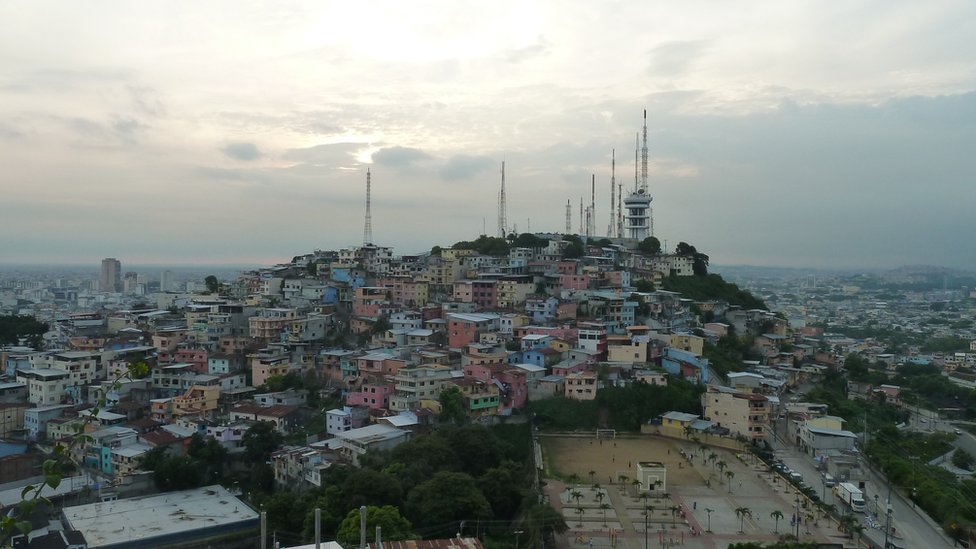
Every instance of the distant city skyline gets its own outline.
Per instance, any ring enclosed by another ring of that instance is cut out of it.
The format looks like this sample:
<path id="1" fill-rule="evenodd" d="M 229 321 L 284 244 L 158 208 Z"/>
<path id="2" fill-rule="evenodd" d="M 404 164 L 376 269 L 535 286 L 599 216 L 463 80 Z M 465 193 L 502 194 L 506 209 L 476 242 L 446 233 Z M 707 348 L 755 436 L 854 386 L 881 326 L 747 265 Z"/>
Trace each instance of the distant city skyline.
<path id="1" fill-rule="evenodd" d="M 441 2 L 397 4 L 296 2 L 262 5 L 33 2 L 0 6 L 7 30 L 0 38 L 5 69 L 0 88 L 0 264 L 95 264 L 107 256 L 142 265 L 267 265 L 289 260 L 293 255 L 362 243 L 367 167 L 372 172 L 372 232 L 375 242 L 407 255 L 495 231 L 501 161 L 506 163 L 507 220 L 521 231 L 564 231 L 566 202 L 589 201 L 590 174 L 596 174 L 596 230 L 602 234 L 610 222 L 610 156 L 616 149 L 616 181 L 633 188 L 634 139 L 648 110 L 649 180 L 656 234 L 671 250 L 680 240 L 693 244 L 716 264 L 859 269 L 925 264 L 976 270 L 973 184 L 976 179 L 976 49 L 969 35 L 976 21 L 976 4 L 960 0 L 929 3 L 869 1 L 833 4 L 763 0 L 737 3 Z"/>

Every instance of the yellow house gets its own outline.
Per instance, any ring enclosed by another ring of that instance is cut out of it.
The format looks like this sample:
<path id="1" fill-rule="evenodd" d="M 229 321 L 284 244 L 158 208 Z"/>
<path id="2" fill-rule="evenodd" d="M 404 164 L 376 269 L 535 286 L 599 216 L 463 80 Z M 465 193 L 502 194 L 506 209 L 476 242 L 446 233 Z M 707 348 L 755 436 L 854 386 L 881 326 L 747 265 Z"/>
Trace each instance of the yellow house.
<path id="1" fill-rule="evenodd" d="M 690 352 L 697 356 L 701 356 L 703 352 L 704 339 L 700 337 L 690 334 L 672 334 L 670 338 L 669 346 Z"/>
<path id="2" fill-rule="evenodd" d="M 700 416 L 683 412 L 671 411 L 661 416 L 662 418 L 662 434 L 666 436 L 679 437 L 685 437 L 688 429 L 694 421 L 696 421 Z"/>

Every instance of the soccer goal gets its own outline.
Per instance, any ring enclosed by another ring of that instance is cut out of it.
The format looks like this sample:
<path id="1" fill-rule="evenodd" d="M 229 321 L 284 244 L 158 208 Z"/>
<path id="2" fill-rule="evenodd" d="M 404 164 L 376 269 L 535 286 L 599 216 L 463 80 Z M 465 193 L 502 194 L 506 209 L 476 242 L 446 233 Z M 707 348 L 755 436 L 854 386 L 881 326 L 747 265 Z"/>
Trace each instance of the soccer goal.
<path id="1" fill-rule="evenodd" d="M 616 435 L 616 429 L 596 429 L 596 437 L 599 439 L 615 439 Z"/>

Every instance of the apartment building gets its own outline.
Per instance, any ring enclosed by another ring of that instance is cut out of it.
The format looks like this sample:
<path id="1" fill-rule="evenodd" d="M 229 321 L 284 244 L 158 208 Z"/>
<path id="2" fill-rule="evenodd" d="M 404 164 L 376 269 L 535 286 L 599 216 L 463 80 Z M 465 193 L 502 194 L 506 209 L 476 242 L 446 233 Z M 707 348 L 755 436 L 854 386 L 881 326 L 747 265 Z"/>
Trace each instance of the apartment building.
<path id="1" fill-rule="evenodd" d="M 715 386 L 709 386 L 707 391 L 702 395 L 701 399 L 704 418 L 711 421 L 718 427 L 726 428 L 734 435 L 741 435 L 750 440 L 761 440 L 769 436 L 769 421 L 771 413 L 771 406 L 767 396 L 751 393 L 742 393 L 730 388 Z"/>
<path id="2" fill-rule="evenodd" d="M 450 367 L 435 365 L 429 365 L 411 368 L 401 368 L 394 378 L 395 392 L 389 398 L 389 410 L 396 411 L 412 410 L 420 407 L 422 401 L 427 400 L 436 401 L 439 396 L 445 382 L 453 377 Z"/>

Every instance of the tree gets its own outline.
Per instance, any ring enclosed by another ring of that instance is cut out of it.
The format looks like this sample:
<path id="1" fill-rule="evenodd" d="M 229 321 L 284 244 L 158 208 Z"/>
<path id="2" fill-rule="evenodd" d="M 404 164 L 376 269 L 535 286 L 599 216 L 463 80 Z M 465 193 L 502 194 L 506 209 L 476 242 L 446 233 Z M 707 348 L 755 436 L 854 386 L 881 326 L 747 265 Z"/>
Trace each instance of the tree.
<path id="1" fill-rule="evenodd" d="M 778 510 L 774 510 L 774 511 L 770 513 L 770 517 L 774 519 L 775 523 L 774 533 L 778 535 L 778 521 L 782 519 L 784 516 L 782 512 Z"/>
<path id="2" fill-rule="evenodd" d="M 446 388 L 442 390 L 439 396 L 439 401 L 441 408 L 439 419 L 442 423 L 446 423 L 463 424 L 467 419 L 466 412 L 464 404 L 465 402 L 464 396 L 460 388 L 455 385 Z"/>
<path id="3" fill-rule="evenodd" d="M 656 291 L 653 283 L 645 279 L 638 279 L 634 284 L 634 288 L 639 292 L 646 293 L 650 293 Z"/>
<path id="4" fill-rule="evenodd" d="M 735 512 L 738 518 L 740 518 L 740 527 L 739 534 L 744 533 L 744 521 L 747 516 L 750 517 L 753 515 L 750 509 L 746 507 L 740 507 L 735 509 Z"/>
<path id="5" fill-rule="evenodd" d="M 377 526 L 381 527 L 382 539 L 391 541 L 416 539 L 417 536 L 413 533 L 410 521 L 403 517 L 395 506 L 388 505 L 383 507 L 367 506 L 366 513 L 366 532 L 368 542 L 375 542 L 375 531 Z M 360 512 L 357 508 L 350 511 L 340 524 L 335 539 L 347 547 L 353 546 L 360 541 Z"/>
<path id="6" fill-rule="evenodd" d="M 36 350 L 41 350 L 43 347 L 43 334 L 48 331 L 48 324 L 39 321 L 34 317 L 26 315 L 0 315 L 0 345 L 8 344 L 13 345 L 18 345 L 22 337 L 26 344 Z"/>
<path id="7" fill-rule="evenodd" d="M 361 505 L 374 506 L 384 506 L 388 505 L 399 506 L 402 501 L 403 492 L 401 484 L 397 478 L 387 473 L 368 469 L 356 469 L 348 474 L 341 486 L 348 507 L 358 509 Z"/>
<path id="8" fill-rule="evenodd" d="M 606 513 L 611 507 L 609 504 L 605 503 L 600 503 L 599 507 L 603 514 L 603 525 L 606 526 L 607 524 Z"/>
<path id="9" fill-rule="evenodd" d="M 187 449 L 187 455 L 200 465 L 203 470 L 203 479 L 207 482 L 218 482 L 223 476 L 224 465 L 227 457 L 227 450 L 215 439 L 211 437 L 205 437 L 198 433 L 194 433 Z"/>
<path id="10" fill-rule="evenodd" d="M 638 251 L 650 255 L 658 255 L 661 251 L 661 245 L 660 240 L 653 236 L 649 236 L 642 240 L 637 247 Z"/>
<path id="11" fill-rule="evenodd" d="M 474 479 L 469 474 L 450 472 L 439 472 L 429 480 L 418 485 L 409 493 L 406 504 L 407 515 L 418 528 L 427 528 L 461 520 L 480 519 L 489 519 L 492 515 L 490 504 L 478 488 Z"/>
<path id="12" fill-rule="evenodd" d="M 735 474 L 733 471 L 730 470 L 725 472 L 725 476 L 727 477 L 728 481 L 728 493 L 731 494 L 732 492 L 732 482 L 734 478 Z"/>
<path id="13" fill-rule="evenodd" d="M 955 450 L 952 456 L 952 461 L 953 465 L 961 469 L 970 470 L 973 468 L 974 458 L 972 454 L 961 448 Z"/>
<path id="14" fill-rule="evenodd" d="M 562 514 L 558 512 L 549 505 L 537 503 L 531 506 L 523 515 L 519 524 L 519 528 L 523 530 L 529 540 L 537 540 L 550 538 L 554 532 L 561 534 L 567 531 L 568 527 Z M 547 542 L 543 545 L 551 547 L 556 544 Z"/>
<path id="15" fill-rule="evenodd" d="M 242 437 L 242 442 L 245 448 L 244 459 L 250 463 L 265 463 L 270 460 L 270 456 L 281 444 L 283 439 L 282 434 L 277 431 L 273 423 L 264 421 L 256 422 Z"/>
<path id="16" fill-rule="evenodd" d="M 527 469 L 521 464 L 510 460 L 506 460 L 496 467 L 490 469 L 477 479 L 477 485 L 488 501 L 495 517 L 502 518 L 514 517 L 519 509 L 526 495 L 526 487 L 530 485 L 528 481 Z"/>
<path id="17" fill-rule="evenodd" d="M 582 520 L 585 510 L 580 506 L 581 507 L 576 507 L 575 511 L 578 515 L 578 521 L 579 519 L 578 526 L 580 527 L 584 526 Z"/>
<path id="18" fill-rule="evenodd" d="M 681 256 L 690 257 L 693 262 L 693 272 L 695 276 L 706 276 L 709 262 L 709 258 L 706 254 L 698 252 L 694 246 L 684 242 L 679 242 L 675 250 L 675 254 Z"/>
<path id="19" fill-rule="evenodd" d="M 204 280 L 208 293 L 215 294 L 219 292 L 220 284 L 216 276 L 212 275 L 208 275 Z"/>
<path id="20" fill-rule="evenodd" d="M 392 327 L 389 320 L 386 316 L 381 316 L 377 318 L 372 327 L 372 335 L 379 335 L 383 334 Z"/>

